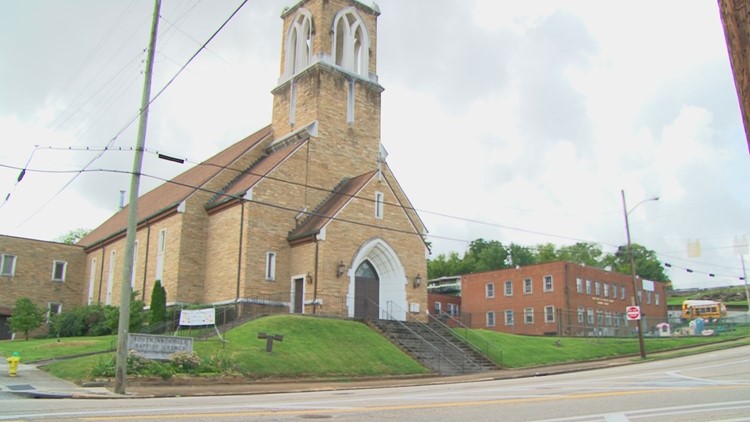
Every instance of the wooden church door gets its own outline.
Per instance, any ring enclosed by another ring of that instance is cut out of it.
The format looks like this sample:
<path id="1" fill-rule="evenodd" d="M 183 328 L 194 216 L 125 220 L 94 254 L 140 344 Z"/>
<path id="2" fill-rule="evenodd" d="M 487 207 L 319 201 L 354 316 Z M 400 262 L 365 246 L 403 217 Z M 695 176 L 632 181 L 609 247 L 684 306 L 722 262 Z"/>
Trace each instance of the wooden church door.
<path id="1" fill-rule="evenodd" d="M 354 317 L 362 319 L 379 319 L 379 291 L 380 283 L 377 273 L 369 261 L 364 261 L 357 269 L 355 273 L 355 302 Z"/>
<path id="2" fill-rule="evenodd" d="M 298 278 L 293 280 L 294 286 L 294 296 L 293 313 L 303 313 L 304 309 L 304 278 Z"/>

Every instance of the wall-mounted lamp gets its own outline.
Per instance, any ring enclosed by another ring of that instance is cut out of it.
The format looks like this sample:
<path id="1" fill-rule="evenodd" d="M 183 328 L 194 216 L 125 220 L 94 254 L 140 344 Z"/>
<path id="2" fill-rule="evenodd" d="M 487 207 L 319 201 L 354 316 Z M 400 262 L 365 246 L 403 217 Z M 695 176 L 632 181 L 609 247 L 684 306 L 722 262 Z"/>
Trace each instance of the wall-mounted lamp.
<path id="1" fill-rule="evenodd" d="M 344 274 L 346 270 L 346 265 L 341 260 L 337 267 L 337 273 L 336 271 L 337 278 L 339 278 Z"/>
<path id="2" fill-rule="evenodd" d="M 312 284 L 313 280 L 312 276 L 309 272 L 306 277 L 306 280 L 307 284 Z"/>
<path id="3" fill-rule="evenodd" d="M 422 278 L 420 273 L 418 273 L 413 282 L 413 287 L 416 288 L 420 286 L 422 282 Z"/>

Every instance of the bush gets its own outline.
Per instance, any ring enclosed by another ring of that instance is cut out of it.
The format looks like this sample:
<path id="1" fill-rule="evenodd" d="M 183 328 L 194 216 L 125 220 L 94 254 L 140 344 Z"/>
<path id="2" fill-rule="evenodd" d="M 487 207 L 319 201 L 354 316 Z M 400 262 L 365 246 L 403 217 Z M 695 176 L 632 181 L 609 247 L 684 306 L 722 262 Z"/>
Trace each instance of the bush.
<path id="1" fill-rule="evenodd" d="M 112 334 L 111 330 L 106 324 L 105 310 L 99 305 L 86 305 L 88 306 L 78 307 L 52 316 L 49 331 L 49 335 L 55 337 L 100 336 Z"/>
<path id="2" fill-rule="evenodd" d="M 226 374 L 230 374 L 236 372 L 234 366 L 234 361 L 230 355 L 226 353 L 220 353 L 203 360 L 198 372 L 203 373 Z"/>
<path id="3" fill-rule="evenodd" d="M 169 359 L 173 368 L 176 373 L 185 373 L 196 374 L 201 366 L 201 358 L 194 352 L 186 352 L 176 352 L 170 355 Z"/>
<path id="4" fill-rule="evenodd" d="M 157 376 L 163 379 L 170 379 L 174 373 L 171 364 L 166 364 L 146 358 L 142 355 L 132 349 L 127 355 L 127 367 L 126 371 L 128 375 L 143 376 Z M 92 370 L 91 374 L 95 377 L 112 377 L 116 376 L 115 372 L 116 368 L 116 356 L 108 359 L 103 358 L 98 361 Z"/>

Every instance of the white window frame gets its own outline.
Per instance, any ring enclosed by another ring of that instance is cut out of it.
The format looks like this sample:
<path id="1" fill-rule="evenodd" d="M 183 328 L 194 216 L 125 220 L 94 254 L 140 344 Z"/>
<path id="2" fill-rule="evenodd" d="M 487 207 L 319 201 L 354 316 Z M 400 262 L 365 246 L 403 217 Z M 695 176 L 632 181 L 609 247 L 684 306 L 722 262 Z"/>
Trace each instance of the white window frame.
<path id="1" fill-rule="evenodd" d="M 513 285 L 512 280 L 506 280 L 504 283 L 504 296 L 509 297 L 509 296 L 513 296 Z"/>
<path id="2" fill-rule="evenodd" d="M 603 296 L 606 297 L 604 298 L 609 297 L 609 283 L 606 283 L 606 281 L 603 285 Z"/>
<path id="3" fill-rule="evenodd" d="M 577 311 L 577 317 L 578 323 L 582 323 L 584 322 L 585 308 L 582 306 L 578 306 Z"/>
<path id="4" fill-rule="evenodd" d="M 654 294 L 655 298 L 655 305 L 660 305 L 660 294 L 658 293 L 656 293 Z"/>
<path id="5" fill-rule="evenodd" d="M 588 324 L 593 325 L 594 321 L 594 312 L 593 308 L 589 307 L 587 310 L 587 322 Z"/>
<path id="6" fill-rule="evenodd" d="M 525 278 L 523 281 L 524 285 L 523 286 L 523 293 L 526 294 L 532 294 L 533 292 L 533 279 L 529 277 L 530 278 Z"/>
<path id="7" fill-rule="evenodd" d="M 447 303 L 448 314 L 454 317 L 459 315 L 459 305 L 455 303 Z"/>
<path id="8" fill-rule="evenodd" d="M 534 311 L 533 307 L 528 307 L 524 309 L 524 324 L 527 325 L 533 325 L 534 323 Z"/>
<path id="9" fill-rule="evenodd" d="M 513 326 L 514 324 L 514 311 L 510 309 L 509 310 L 505 310 L 504 314 L 505 320 L 505 325 L 508 326 Z"/>
<path id="10" fill-rule="evenodd" d="M 621 286 L 621 291 L 620 298 L 621 300 L 625 300 L 626 298 L 626 290 L 625 286 Z"/>
<path id="11" fill-rule="evenodd" d="M 289 31 L 286 38 L 285 59 L 285 76 L 289 77 L 303 70 L 311 64 L 313 56 L 312 51 L 313 26 L 312 21 L 312 15 L 308 10 L 301 8 L 290 25 Z"/>
<path id="12" fill-rule="evenodd" d="M 586 293 L 587 295 L 591 295 L 592 291 L 591 285 L 591 281 L 590 279 L 586 279 Z"/>
<path id="13" fill-rule="evenodd" d="M 442 303 L 439 301 L 435 301 L 434 304 L 434 308 L 433 308 L 436 313 L 436 315 L 440 315 L 438 314 L 442 313 Z"/>
<path id="14" fill-rule="evenodd" d="M 166 245 L 167 229 L 165 228 L 159 231 L 157 241 L 157 256 L 155 270 L 155 276 L 154 280 L 160 280 L 164 286 L 163 272 L 164 272 L 166 249 Z"/>
<path id="15" fill-rule="evenodd" d="M 46 321 L 48 324 L 51 320 L 52 314 L 57 314 L 59 315 L 62 311 L 62 304 L 57 302 L 48 302 L 47 312 L 46 317 Z M 54 311 L 53 313 L 53 305 L 56 309 L 55 313 Z"/>
<path id="16" fill-rule="evenodd" d="M 93 303 L 96 275 L 97 263 L 97 259 L 92 257 L 89 278 L 89 289 L 88 293 L 87 304 L 90 305 Z"/>
<path id="17" fill-rule="evenodd" d="M 276 252 L 272 251 L 266 251 L 265 275 L 265 279 L 269 281 L 274 281 L 276 273 L 276 260 L 277 256 Z"/>
<path id="18" fill-rule="evenodd" d="M 576 281 L 576 292 L 578 293 L 582 293 L 583 291 L 583 281 L 581 278 L 577 278 Z"/>
<path id="19" fill-rule="evenodd" d="M 554 289 L 554 283 L 552 275 L 547 275 L 543 277 L 543 291 L 546 292 L 552 292 Z"/>
<path id="20" fill-rule="evenodd" d="M 376 193 L 375 191 L 375 218 L 378 219 L 383 219 L 384 215 L 384 194 L 381 192 L 377 191 Z"/>
<path id="21" fill-rule="evenodd" d="M 495 294 L 494 283 L 486 283 L 485 286 L 485 297 L 488 299 L 494 298 Z"/>
<path id="22" fill-rule="evenodd" d="M 138 250 L 138 243 L 137 239 L 134 243 L 133 250 L 133 257 L 131 271 L 131 279 L 130 281 L 131 289 L 135 291 L 136 273 L 137 264 Z"/>
<path id="23" fill-rule="evenodd" d="M 554 306 L 550 305 L 544 307 L 545 311 L 545 313 L 544 318 L 546 323 L 554 323 L 555 321 L 555 311 Z"/>
<path id="24" fill-rule="evenodd" d="M 600 296 L 601 294 L 601 284 L 599 281 L 595 281 L 594 288 L 595 294 L 593 295 L 597 296 Z"/>
<path id="25" fill-rule="evenodd" d="M 0 276 L 4 276 L 13 277 L 15 274 L 16 265 L 17 261 L 17 257 L 15 255 L 7 254 L 2 254 L 0 261 Z M 7 261 L 10 260 L 10 272 L 6 272 Z"/>
<path id="26" fill-rule="evenodd" d="M 67 261 L 53 260 L 52 270 L 51 281 L 60 282 L 64 282 L 66 277 Z M 62 273 L 60 277 L 57 277 L 57 271 L 60 264 L 62 267 Z"/>
<path id="27" fill-rule="evenodd" d="M 369 77 L 369 51 L 370 47 L 369 36 L 365 24 L 354 7 L 347 7 L 339 12 L 335 17 L 333 23 L 332 50 L 334 63 L 352 73 L 365 78 Z M 340 40 L 343 45 L 336 45 Z M 341 35 L 338 31 L 342 31 Z"/>
<path id="28" fill-rule="evenodd" d="M 489 327 L 495 327 L 496 325 L 495 312 L 493 311 L 488 311 L 486 314 L 486 326 Z"/>

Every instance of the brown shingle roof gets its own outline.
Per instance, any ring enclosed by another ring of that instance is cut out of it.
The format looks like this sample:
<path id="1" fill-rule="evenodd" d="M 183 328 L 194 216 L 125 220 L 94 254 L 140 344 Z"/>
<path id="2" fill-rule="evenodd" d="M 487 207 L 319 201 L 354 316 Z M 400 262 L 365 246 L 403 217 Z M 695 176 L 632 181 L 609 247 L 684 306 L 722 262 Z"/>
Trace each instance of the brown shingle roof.
<path id="1" fill-rule="evenodd" d="M 290 242 L 304 238 L 319 233 L 322 229 L 371 179 L 377 174 L 377 170 L 372 171 L 347 180 L 345 179 L 334 192 L 315 209 L 303 223 L 289 233 L 288 239 Z"/>
<path id="2" fill-rule="evenodd" d="M 140 196 L 138 200 L 138 222 L 153 218 L 165 212 L 170 211 L 219 173 L 266 137 L 272 134 L 271 126 L 269 125 L 179 175 L 167 182 Z M 78 244 L 88 247 L 107 240 L 118 235 L 124 234 L 127 224 L 128 206 L 126 206 L 78 242 Z"/>

